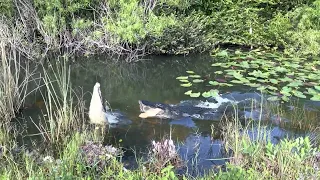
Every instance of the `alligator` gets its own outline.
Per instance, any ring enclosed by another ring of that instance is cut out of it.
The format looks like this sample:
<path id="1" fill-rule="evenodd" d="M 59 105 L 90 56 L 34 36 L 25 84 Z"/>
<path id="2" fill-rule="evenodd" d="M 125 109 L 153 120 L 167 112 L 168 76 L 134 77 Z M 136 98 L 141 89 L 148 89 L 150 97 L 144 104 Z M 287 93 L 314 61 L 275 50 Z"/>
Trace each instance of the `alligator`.
<path id="1" fill-rule="evenodd" d="M 141 113 L 139 116 L 141 118 L 148 118 L 171 119 L 177 119 L 185 117 L 190 117 L 194 119 L 209 120 L 218 120 L 224 115 L 234 115 L 235 112 L 239 113 L 240 116 L 244 116 L 246 110 L 250 110 L 252 109 L 251 105 L 253 101 L 257 101 L 254 99 L 250 99 L 250 98 L 238 101 L 231 100 L 227 98 L 217 97 L 213 101 L 212 99 L 208 101 L 195 101 L 197 100 L 182 101 L 178 104 L 167 104 L 156 102 L 152 102 L 144 100 L 139 100 L 139 104 Z"/>
<path id="2" fill-rule="evenodd" d="M 97 82 L 94 87 L 93 90 L 92 96 L 89 109 L 89 113 L 90 123 L 94 124 L 107 125 L 107 124 L 112 127 L 115 127 L 120 125 L 124 125 L 131 124 L 131 120 L 128 119 L 124 114 L 117 110 L 111 110 L 111 108 L 107 105 L 105 106 L 103 105 L 108 103 L 103 103 L 102 96 L 101 97 L 100 83 Z"/>

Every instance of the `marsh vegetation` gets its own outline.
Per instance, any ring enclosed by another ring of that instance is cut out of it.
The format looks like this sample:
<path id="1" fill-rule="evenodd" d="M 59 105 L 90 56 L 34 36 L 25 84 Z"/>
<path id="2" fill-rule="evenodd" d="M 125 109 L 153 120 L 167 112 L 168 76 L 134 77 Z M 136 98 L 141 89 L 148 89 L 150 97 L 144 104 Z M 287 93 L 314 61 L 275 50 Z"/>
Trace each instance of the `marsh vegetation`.
<path id="1" fill-rule="evenodd" d="M 3 0 L 0 4 L 0 174 L 1 179 L 218 179 L 318 179 L 320 162 L 319 125 L 320 78 L 319 74 L 320 22 L 320 0 L 300 1 L 258 0 L 222 1 L 157 0 L 151 1 L 130 0 L 110 1 L 77 1 Z M 170 105 L 196 101 L 198 106 L 218 106 L 214 99 L 220 96 L 236 103 L 218 118 L 210 120 L 198 120 L 191 117 L 165 120 L 149 118 L 139 119 L 139 100 L 149 100 Z M 133 124 L 116 127 L 99 128 L 90 123 L 88 113 L 92 88 L 96 82 L 101 82 L 101 94 L 111 107 L 110 111 L 122 113 Z M 240 103 L 249 99 L 251 103 L 244 110 Z"/>

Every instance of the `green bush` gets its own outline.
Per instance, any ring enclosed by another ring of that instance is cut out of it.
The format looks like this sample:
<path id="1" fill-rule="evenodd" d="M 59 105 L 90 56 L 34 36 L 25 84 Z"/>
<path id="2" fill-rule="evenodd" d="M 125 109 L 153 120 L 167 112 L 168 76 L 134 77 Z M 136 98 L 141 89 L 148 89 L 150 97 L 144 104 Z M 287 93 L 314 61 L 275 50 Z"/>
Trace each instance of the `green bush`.
<path id="1" fill-rule="evenodd" d="M 113 51 L 122 52 L 123 49 L 134 49 L 141 48 L 142 52 L 173 54 L 184 54 L 196 52 L 201 52 L 213 49 L 216 44 L 234 44 L 242 46 L 271 46 L 284 47 L 287 53 L 293 53 L 318 55 L 319 46 L 319 24 L 320 0 L 315 0 L 241 0 L 237 1 L 211 0 L 160 0 L 156 1 L 124 0 L 117 1 L 79 0 L 72 1 L 60 0 L 33 0 L 29 7 L 34 8 L 40 21 L 32 22 L 33 18 L 27 22 L 31 31 L 38 34 L 27 36 L 37 38 L 36 42 L 54 43 L 60 44 L 66 37 L 69 43 L 61 44 L 66 46 L 78 44 L 85 50 L 93 48 L 106 47 Z M 19 21 L 26 22 L 18 14 L 26 14 L 22 11 L 34 12 L 25 10 L 27 6 L 8 0 L 3 0 L 0 5 L 0 13 L 8 17 L 12 17 Z M 39 38 L 39 34 L 50 37 Z M 16 8 L 21 13 L 14 13 Z M 47 46 L 53 48 L 56 46 Z"/>
<path id="2" fill-rule="evenodd" d="M 14 5 L 12 0 L 1 0 L 0 7 L 0 16 L 3 15 L 7 17 L 8 18 L 12 18 L 13 16 L 13 9 Z"/>
<path id="3" fill-rule="evenodd" d="M 292 53 L 296 53 L 304 55 L 306 54 L 319 55 L 320 53 L 320 0 L 316 0 L 312 6 L 306 6 L 298 8 L 289 14 L 291 18 L 293 28 L 288 31 L 287 34 L 289 38 L 286 47 L 287 52 Z"/>
<path id="4" fill-rule="evenodd" d="M 140 5 L 139 0 L 121 0 L 116 2 L 110 3 L 111 10 L 111 15 L 107 17 L 102 17 L 106 25 L 105 29 L 117 38 L 119 42 L 134 44 L 144 43 L 147 36 L 156 37 L 161 36 L 165 28 L 175 23 L 175 18 L 172 16 L 156 16 L 152 11 L 148 10 L 147 6 Z M 115 6 L 117 8 L 111 8 Z"/>
<path id="5" fill-rule="evenodd" d="M 98 4 L 98 0 L 77 0 L 73 1 L 57 0 L 50 0 L 46 1 L 40 0 L 34 0 L 34 5 L 38 15 L 40 19 L 43 23 L 46 32 L 50 33 L 51 36 L 57 36 L 61 32 L 66 31 L 64 30 L 72 31 L 72 25 L 79 24 L 79 19 L 83 21 L 94 20 L 94 8 L 96 8 Z M 77 28 L 77 26 L 73 26 L 73 28 Z"/>

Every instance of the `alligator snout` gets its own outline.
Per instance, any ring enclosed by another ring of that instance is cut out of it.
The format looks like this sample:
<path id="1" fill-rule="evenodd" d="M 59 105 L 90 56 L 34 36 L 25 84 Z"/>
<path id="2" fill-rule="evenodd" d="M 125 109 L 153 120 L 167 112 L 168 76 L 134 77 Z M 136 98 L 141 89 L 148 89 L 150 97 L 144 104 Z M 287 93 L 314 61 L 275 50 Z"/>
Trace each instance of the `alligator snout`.
<path id="1" fill-rule="evenodd" d="M 148 101 L 143 100 L 139 100 L 139 104 L 140 110 L 142 113 L 138 116 L 141 118 L 165 118 L 165 113 L 164 109 L 159 108 L 156 103 L 152 103 Z"/>

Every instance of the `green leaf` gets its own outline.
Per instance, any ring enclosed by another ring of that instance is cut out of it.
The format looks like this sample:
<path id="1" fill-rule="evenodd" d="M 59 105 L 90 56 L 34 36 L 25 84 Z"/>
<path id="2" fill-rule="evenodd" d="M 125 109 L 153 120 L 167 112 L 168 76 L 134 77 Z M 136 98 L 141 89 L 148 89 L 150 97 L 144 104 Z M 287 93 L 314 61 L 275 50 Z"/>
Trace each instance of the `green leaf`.
<path id="1" fill-rule="evenodd" d="M 244 78 L 240 78 L 239 80 L 244 83 L 250 83 L 250 81 L 248 79 Z"/>
<path id="2" fill-rule="evenodd" d="M 294 80 L 294 81 L 288 84 L 287 86 L 296 87 L 302 86 L 303 85 L 302 81 Z"/>
<path id="3" fill-rule="evenodd" d="M 228 57 L 228 51 L 224 50 L 221 51 L 216 54 L 216 56 L 223 57 Z"/>
<path id="4" fill-rule="evenodd" d="M 278 91 L 278 88 L 273 86 L 267 86 L 268 89 L 276 91 L 277 89 Z"/>
<path id="5" fill-rule="evenodd" d="M 188 79 L 188 76 L 180 76 L 175 79 L 181 80 L 184 79 Z"/>
<path id="6" fill-rule="evenodd" d="M 196 72 L 192 71 L 185 71 L 190 74 L 194 74 Z"/>
<path id="7" fill-rule="evenodd" d="M 241 55 L 243 53 L 241 51 L 237 50 L 236 50 L 234 54 L 237 55 Z"/>
<path id="8" fill-rule="evenodd" d="M 215 63 L 210 66 L 220 66 L 224 63 Z"/>
<path id="9" fill-rule="evenodd" d="M 287 72 L 287 69 L 283 67 L 279 66 L 278 65 L 275 69 L 275 71 L 280 72 Z"/>
<path id="10" fill-rule="evenodd" d="M 240 64 L 241 67 L 244 68 L 248 68 L 246 69 L 250 68 L 250 66 L 248 62 L 249 61 L 242 61 Z"/>
<path id="11" fill-rule="evenodd" d="M 243 84 L 243 82 L 238 80 L 232 80 L 229 82 L 233 83 L 238 84 Z"/>
<path id="12" fill-rule="evenodd" d="M 280 92 L 282 94 L 286 96 L 291 96 L 291 94 L 290 94 L 292 90 L 292 88 L 285 86 L 285 88 L 284 86 Z"/>
<path id="13" fill-rule="evenodd" d="M 271 96 L 266 99 L 269 101 L 278 101 L 279 99 L 279 97 L 277 96 Z"/>
<path id="14" fill-rule="evenodd" d="M 315 89 L 319 91 L 320 91 L 320 86 L 314 86 Z"/>
<path id="15" fill-rule="evenodd" d="M 217 97 L 219 94 L 219 90 L 215 89 L 213 89 L 207 92 L 203 92 L 202 95 L 202 96 L 206 98 L 211 97 Z"/>
<path id="16" fill-rule="evenodd" d="M 286 77 L 283 78 L 279 81 L 286 82 L 292 82 L 294 80 L 290 78 L 286 76 Z"/>
<path id="17" fill-rule="evenodd" d="M 233 85 L 232 84 L 224 83 L 219 83 L 220 86 L 225 86 L 232 87 Z"/>
<path id="18" fill-rule="evenodd" d="M 197 93 L 192 93 L 191 92 L 190 97 L 198 97 L 202 94 L 199 92 Z"/>
<path id="19" fill-rule="evenodd" d="M 194 79 L 193 82 L 196 83 L 200 83 L 205 81 L 201 79 L 200 79 Z"/>
<path id="20" fill-rule="evenodd" d="M 289 100 L 288 96 L 285 96 L 285 95 L 281 97 L 282 100 L 288 102 L 286 101 L 290 101 Z"/>
<path id="21" fill-rule="evenodd" d="M 306 97 L 302 92 L 294 90 L 295 91 L 292 91 L 295 96 L 299 98 L 306 98 Z"/>
<path id="22" fill-rule="evenodd" d="M 313 95 L 319 94 L 318 93 L 318 92 L 312 88 L 307 88 L 308 92 L 308 94 Z"/>
<path id="23" fill-rule="evenodd" d="M 184 93 L 186 95 L 190 95 L 192 92 L 192 90 L 190 90 Z"/>
<path id="24" fill-rule="evenodd" d="M 191 83 L 187 83 L 185 84 L 181 84 L 182 87 L 191 87 L 193 85 Z"/>
<path id="25" fill-rule="evenodd" d="M 319 75 L 315 74 L 309 74 L 308 77 L 308 79 L 315 80 L 319 79 L 320 77 Z"/>
<path id="26" fill-rule="evenodd" d="M 311 99 L 313 101 L 320 101 L 320 94 L 316 94 L 318 95 L 314 95 Z"/>
<path id="27" fill-rule="evenodd" d="M 258 78 L 252 77 L 246 77 L 248 80 L 252 80 L 253 81 L 257 79 Z"/>
<path id="28" fill-rule="evenodd" d="M 256 81 L 263 83 L 265 83 L 269 80 L 265 79 L 257 79 Z"/>
<path id="29" fill-rule="evenodd" d="M 261 86 L 261 84 L 255 83 L 246 83 L 245 85 L 252 87 L 257 87 Z"/>
<path id="30" fill-rule="evenodd" d="M 278 80 L 274 79 L 269 79 L 270 82 L 274 84 L 278 84 Z"/>
<path id="31" fill-rule="evenodd" d="M 265 86 L 261 86 L 257 88 L 257 90 L 262 91 L 266 90 L 266 87 Z"/>
<path id="32" fill-rule="evenodd" d="M 181 79 L 178 81 L 183 82 L 187 82 L 185 83 L 189 82 L 187 79 Z"/>
<path id="33" fill-rule="evenodd" d="M 189 77 L 194 78 L 200 78 L 202 76 L 198 75 L 189 75 Z"/>
<path id="34" fill-rule="evenodd" d="M 215 81 L 209 81 L 209 84 L 215 86 L 221 84 L 219 82 Z"/>
<path id="35" fill-rule="evenodd" d="M 239 79 L 243 78 L 243 75 L 241 73 L 234 71 L 231 75 L 235 76 L 234 77 L 234 78 Z"/>

